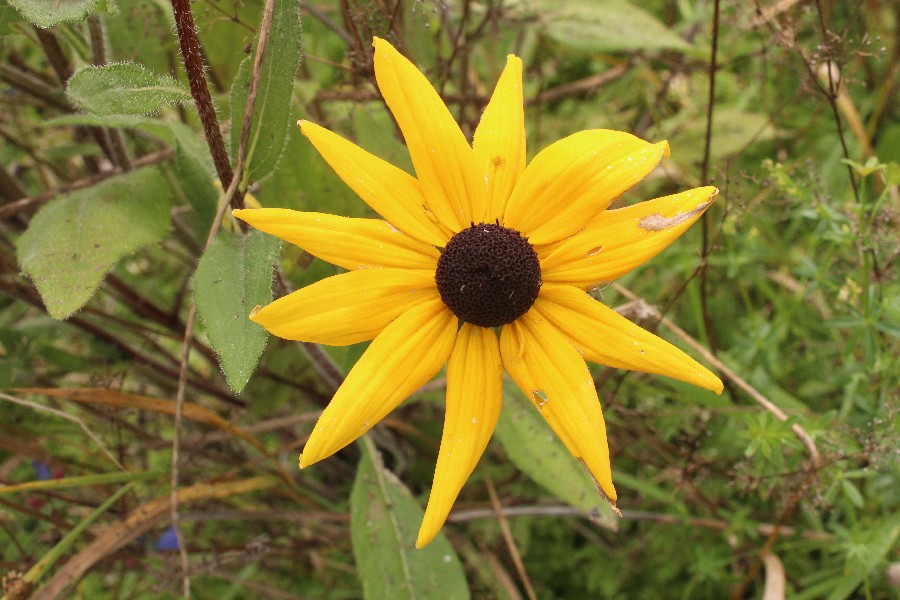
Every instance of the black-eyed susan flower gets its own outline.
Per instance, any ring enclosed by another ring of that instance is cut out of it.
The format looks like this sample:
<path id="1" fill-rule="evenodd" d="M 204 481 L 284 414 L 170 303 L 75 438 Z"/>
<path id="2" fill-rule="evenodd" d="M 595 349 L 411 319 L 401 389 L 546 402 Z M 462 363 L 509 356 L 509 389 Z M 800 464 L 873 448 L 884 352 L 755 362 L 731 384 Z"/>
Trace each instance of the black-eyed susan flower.
<path id="1" fill-rule="evenodd" d="M 722 381 L 682 351 L 632 323 L 591 297 L 586 290 L 625 274 L 663 250 L 702 214 L 718 194 L 714 187 L 704 187 L 618 209 L 606 210 L 613 201 L 653 170 L 668 153 L 667 142 L 652 144 L 626 133 L 606 130 L 581 131 L 546 147 L 526 165 L 521 59 L 511 55 L 470 144 L 428 80 L 385 40 L 374 39 L 376 83 L 407 141 L 416 178 L 318 125 L 303 121 L 299 127 L 330 166 L 383 219 L 362 219 L 282 209 L 236 210 L 235 215 L 252 225 L 347 270 L 292 293 L 255 312 L 251 318 L 279 338 L 342 346 L 373 339 L 321 416 L 300 457 L 301 469 L 329 456 L 357 439 L 447 364 L 446 415 L 432 490 L 417 541 L 419 548 L 432 540 L 443 524 L 457 496 L 488 444 L 500 412 L 503 369 L 511 376 L 575 457 L 584 463 L 610 501 L 615 502 L 605 424 L 594 383 L 585 361 L 673 377 L 720 393 Z"/>

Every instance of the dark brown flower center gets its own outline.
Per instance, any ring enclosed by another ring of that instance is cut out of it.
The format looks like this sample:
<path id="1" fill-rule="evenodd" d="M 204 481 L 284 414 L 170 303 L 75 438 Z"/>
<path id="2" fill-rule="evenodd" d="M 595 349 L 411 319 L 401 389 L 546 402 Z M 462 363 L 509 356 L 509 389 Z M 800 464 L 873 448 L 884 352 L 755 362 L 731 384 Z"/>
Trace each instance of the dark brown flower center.
<path id="1" fill-rule="evenodd" d="M 496 224 L 477 224 L 461 231 L 452 238 L 444 249 L 438 261 L 435 278 L 442 300 L 461 320 L 483 327 L 496 327 L 513 322 L 527 312 L 538 296 L 542 281 L 539 261 L 536 253 L 526 239 L 517 231 Z"/>

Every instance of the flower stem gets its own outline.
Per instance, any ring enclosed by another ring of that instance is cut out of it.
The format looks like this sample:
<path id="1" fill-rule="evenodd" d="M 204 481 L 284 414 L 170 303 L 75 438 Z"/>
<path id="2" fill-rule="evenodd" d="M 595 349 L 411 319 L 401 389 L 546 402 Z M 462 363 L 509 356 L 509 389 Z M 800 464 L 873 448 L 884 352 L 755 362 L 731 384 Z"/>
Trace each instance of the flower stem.
<path id="1" fill-rule="evenodd" d="M 192 96 L 204 129 L 205 138 L 214 162 L 219 179 L 224 187 L 228 187 L 234 175 L 230 164 L 205 76 L 201 55 L 201 49 L 190 5 L 190 0 L 171 0 L 183 60 Z M 232 208 L 244 208 L 243 193 L 237 193 L 232 198 Z"/>

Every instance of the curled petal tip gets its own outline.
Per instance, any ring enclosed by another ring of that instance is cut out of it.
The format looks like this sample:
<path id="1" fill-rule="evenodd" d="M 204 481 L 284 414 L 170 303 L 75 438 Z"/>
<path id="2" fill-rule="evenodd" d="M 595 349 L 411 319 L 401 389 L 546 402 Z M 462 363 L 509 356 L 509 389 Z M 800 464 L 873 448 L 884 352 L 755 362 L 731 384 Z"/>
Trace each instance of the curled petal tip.
<path id="1" fill-rule="evenodd" d="M 656 145 L 663 146 L 663 152 L 662 157 L 667 159 L 670 155 L 670 148 L 669 144 L 667 140 L 665 140 L 660 142 Z"/>
<path id="2" fill-rule="evenodd" d="M 260 305 L 256 305 L 250 312 L 248 316 L 249 319 L 255 322 L 259 322 L 258 314 L 262 311 L 262 307 Z"/>
<path id="3" fill-rule="evenodd" d="M 715 387 L 711 389 L 718 395 L 720 395 L 723 393 L 724 389 L 724 385 L 722 381 L 717 376 L 715 379 L 716 383 Z"/>

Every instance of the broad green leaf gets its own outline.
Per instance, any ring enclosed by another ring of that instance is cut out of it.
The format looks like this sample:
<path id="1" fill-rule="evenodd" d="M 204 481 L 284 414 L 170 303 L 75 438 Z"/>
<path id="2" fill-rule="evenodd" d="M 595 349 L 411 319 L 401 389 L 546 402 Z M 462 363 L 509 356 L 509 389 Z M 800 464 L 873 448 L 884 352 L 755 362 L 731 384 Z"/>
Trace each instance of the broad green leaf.
<path id="1" fill-rule="evenodd" d="M 0 4 L 0 35 L 5 35 L 13 31 L 12 24 L 21 21 L 21 16 L 11 7 L 5 4 Z"/>
<path id="2" fill-rule="evenodd" d="M 42 28 L 49 28 L 65 22 L 82 21 L 93 11 L 104 6 L 105 2 L 101 3 L 101 0 L 8 0 L 8 3 L 19 11 L 25 19 Z"/>
<path id="3" fill-rule="evenodd" d="M 423 512 L 415 498 L 392 473 L 386 470 L 364 441 L 362 456 L 351 496 L 351 539 L 359 576 L 363 586 L 363 595 L 366 600 L 402 600 L 407 599 L 428 600 L 452 600 L 469 598 L 468 587 L 460 560 L 442 532 L 425 548 L 416 550 L 415 543 Z"/>
<path id="4" fill-rule="evenodd" d="M 104 116 L 88 113 L 77 113 L 55 117 L 46 121 L 43 126 L 70 125 L 77 125 L 120 128 L 135 128 L 142 129 L 159 137 L 172 146 L 178 146 L 194 160 L 213 173 L 213 165 L 209 151 L 201 133 L 178 121 L 165 121 L 157 118 L 131 115 L 117 114 Z"/>
<path id="5" fill-rule="evenodd" d="M 67 194 L 53 200 L 39 211 L 17 243 L 18 258 L 23 272 L 33 280 L 51 316 L 56 319 L 65 319 L 79 309 L 89 300 L 108 272 L 120 259 L 143 247 L 161 240 L 170 229 L 169 208 L 170 191 L 164 177 L 156 168 L 145 168 L 107 180 L 92 187 Z"/>
<path id="6" fill-rule="evenodd" d="M 532 404 L 512 385 L 507 382 L 504 384 L 503 407 L 495 434 L 511 461 L 534 481 L 563 501 L 581 510 L 596 523 L 613 530 L 617 529 L 617 521 L 608 503 L 598 490 L 586 467 L 573 457 Z"/>
<path id="7" fill-rule="evenodd" d="M 186 218 L 197 239 L 201 244 L 205 243 L 210 228 L 215 218 L 220 191 L 214 185 L 215 177 L 207 170 L 206 165 L 200 163 L 186 150 L 180 141 L 176 141 L 176 155 L 175 166 L 180 188 L 191 209 Z"/>
<path id="8" fill-rule="evenodd" d="M 258 181 L 274 169 L 283 151 L 287 134 L 294 131 L 295 127 L 290 115 L 294 77 L 300 62 L 302 34 L 300 21 L 298 0 L 283 0 L 276 3 L 271 30 L 261 70 L 250 135 L 247 148 L 247 169 L 250 181 Z M 231 89 L 232 125 L 231 146 L 232 156 L 236 156 L 238 148 L 250 84 L 250 78 L 254 57 L 250 56 L 243 61 Z"/>
<path id="9" fill-rule="evenodd" d="M 277 175 L 270 178 L 261 186 L 258 198 L 263 206 L 322 212 L 352 217 L 375 217 L 376 215 L 334 172 L 305 137 L 300 134 L 299 130 L 294 129 L 288 137 L 282 160 L 291 167 L 279 169 Z"/>
<path id="10" fill-rule="evenodd" d="M 266 343 L 267 335 L 264 329 L 247 318 L 255 306 L 269 303 L 272 298 L 271 287 L 274 263 L 279 254 L 280 244 L 279 239 L 252 230 L 246 235 L 222 231 L 201 258 L 193 279 L 193 290 L 197 308 L 212 346 L 219 356 L 221 366 L 230 387 L 237 392 L 241 391 L 249 380 Z"/>
<path id="11" fill-rule="evenodd" d="M 102 66 L 88 66 L 78 70 L 67 83 L 67 94 L 76 104 L 97 115 L 144 115 L 154 113 L 165 107 L 181 101 L 191 100 L 189 93 L 171 76 L 158 74 L 137 63 L 114 63 Z"/>
<path id="12" fill-rule="evenodd" d="M 659 49 L 687 49 L 691 47 L 684 39 L 671 31 L 653 16 L 625 0 L 528 0 L 519 5 L 519 11 L 526 14 L 536 15 L 548 35 L 563 46 L 584 52 L 600 52 Z"/>
<path id="13" fill-rule="evenodd" d="M 711 158 L 720 160 L 744 151 L 753 144 L 773 139 L 777 133 L 769 117 L 763 114 L 743 111 L 735 108 L 715 109 L 713 116 Z M 672 148 L 672 158 L 684 165 L 702 162 L 706 131 L 706 113 L 695 117 L 686 123 L 675 119 L 666 120 L 661 126 L 663 135 L 668 137 Z"/>

